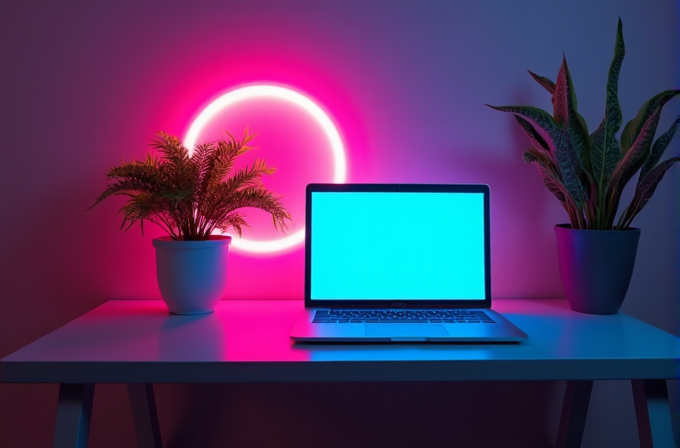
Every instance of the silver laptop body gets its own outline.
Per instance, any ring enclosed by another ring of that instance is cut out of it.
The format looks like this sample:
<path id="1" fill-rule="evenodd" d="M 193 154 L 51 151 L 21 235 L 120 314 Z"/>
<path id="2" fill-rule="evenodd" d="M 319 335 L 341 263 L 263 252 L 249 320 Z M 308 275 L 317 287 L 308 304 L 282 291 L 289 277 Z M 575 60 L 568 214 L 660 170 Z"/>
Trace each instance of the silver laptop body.
<path id="1" fill-rule="evenodd" d="M 489 188 L 485 185 L 367 184 L 309 184 L 306 190 L 305 311 L 299 315 L 291 334 L 293 341 L 305 342 L 521 342 L 529 337 L 491 307 L 489 204 Z"/>

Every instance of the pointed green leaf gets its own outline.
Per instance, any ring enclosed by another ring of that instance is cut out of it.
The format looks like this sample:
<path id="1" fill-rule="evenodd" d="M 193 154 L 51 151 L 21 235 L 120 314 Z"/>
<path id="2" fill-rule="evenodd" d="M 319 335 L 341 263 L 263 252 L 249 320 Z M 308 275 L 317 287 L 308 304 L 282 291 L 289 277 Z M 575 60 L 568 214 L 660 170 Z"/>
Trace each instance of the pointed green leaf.
<path id="1" fill-rule="evenodd" d="M 641 178 L 637 185 L 635 195 L 630 205 L 626 211 L 626 216 L 624 222 L 628 225 L 637 214 L 638 214 L 651 198 L 660 182 L 670 167 L 675 163 L 680 161 L 680 157 L 674 157 L 663 162 L 654 168 L 643 178 Z"/>
<path id="2" fill-rule="evenodd" d="M 570 95 L 567 74 L 568 70 L 565 57 L 563 57 L 562 65 L 561 65 L 556 82 L 555 91 L 553 95 L 553 116 L 556 123 L 561 127 L 565 127 L 569 119 L 568 104 Z"/>
<path id="3" fill-rule="evenodd" d="M 593 134 L 591 138 L 591 160 L 594 178 L 601 188 L 605 188 L 611 176 L 614 169 L 621 158 L 621 153 L 619 144 L 614 134 L 609 131 L 605 122 L 606 118 L 597 130 Z"/>
<path id="4" fill-rule="evenodd" d="M 640 109 L 636 117 L 627 123 L 624 128 L 621 135 L 621 149 L 624 154 L 629 150 L 637 138 L 640 131 L 649 117 L 657 108 L 661 109 L 666 103 L 676 95 L 680 94 L 680 90 L 667 90 L 655 96 L 644 104 Z"/>
<path id="5" fill-rule="evenodd" d="M 518 115 L 513 115 L 521 127 L 524 132 L 530 140 L 534 148 L 547 152 L 549 155 L 550 149 L 548 143 L 544 139 L 535 129 L 531 123 L 526 120 Z"/>
<path id="6" fill-rule="evenodd" d="M 599 127 L 591 136 L 591 160 L 594 177 L 602 190 L 621 157 L 616 135 L 622 123 L 622 114 L 618 99 L 618 83 L 621 67 L 625 54 L 625 48 L 622 31 L 622 23 L 619 18 L 615 45 L 614 58 L 610 66 L 607 88 L 605 115 Z"/>
<path id="7" fill-rule="evenodd" d="M 547 78 L 537 75 L 529 70 L 528 71 L 529 73 L 533 78 L 535 80 L 551 94 L 551 95 L 554 94 L 555 88 L 555 83 L 550 80 Z"/>
<path id="8" fill-rule="evenodd" d="M 524 152 L 523 155 L 523 159 L 526 164 L 533 163 L 531 162 L 541 161 L 541 159 L 540 155 L 536 153 L 534 148 L 534 150 L 529 150 Z"/>
<path id="9" fill-rule="evenodd" d="M 550 114 L 543 110 L 534 107 L 526 106 L 493 106 L 486 103 L 486 106 L 498 111 L 508 112 L 529 120 L 534 123 L 545 133 L 548 138 L 543 140 L 547 143 L 550 152 L 554 154 L 555 150 L 553 139 L 560 136 L 561 132 Z"/>
<path id="10" fill-rule="evenodd" d="M 565 188 L 577 204 L 581 204 L 587 196 L 587 192 L 583 177 L 584 173 L 568 132 L 561 130 L 550 115 L 546 112 L 540 109 L 526 106 L 496 106 L 486 105 L 496 110 L 513 113 L 533 122 L 546 133 L 548 139 L 546 140 L 554 157 L 557 166 L 563 179 Z"/>
<path id="11" fill-rule="evenodd" d="M 547 152 L 535 148 L 531 148 L 523 153 L 523 159 L 526 164 L 531 163 L 535 161 L 539 162 L 548 169 L 555 174 L 555 178 L 561 181 L 558 169 L 554 161 Z"/>
<path id="12" fill-rule="evenodd" d="M 569 197 L 561 184 L 552 176 L 548 170 L 539 163 L 535 163 L 538 170 L 545 185 L 548 189 L 561 203 L 565 203 Z"/>
<path id="13" fill-rule="evenodd" d="M 528 70 L 529 74 L 542 86 L 552 95 L 554 95 L 556 84 L 549 79 L 538 75 Z M 588 127 L 585 125 L 585 121 L 579 113 L 578 116 L 582 123 L 585 130 Z"/>
<path id="14" fill-rule="evenodd" d="M 577 218 L 578 208 L 573 202 L 560 180 L 557 172 L 552 168 L 544 164 L 537 152 L 527 151 L 522 155 L 526 163 L 533 163 L 536 167 L 544 184 L 547 188 L 560 202 L 569 216 L 573 227 L 578 229 L 580 226 Z"/>
<path id="15" fill-rule="evenodd" d="M 642 167 L 640 177 L 644 178 L 653 168 L 661 158 L 665 150 L 671 141 L 680 122 L 680 115 L 671 126 L 668 131 L 659 137 L 654 144 L 650 153 L 650 156 Z"/>
<path id="16" fill-rule="evenodd" d="M 560 136 L 555 139 L 555 158 L 558 166 L 566 189 L 577 205 L 581 204 L 587 199 L 588 195 L 584 173 L 570 137 L 567 131 L 561 131 Z"/>
<path id="17" fill-rule="evenodd" d="M 523 153 L 523 160 L 528 164 L 534 164 L 538 170 L 546 186 L 557 198 L 561 202 L 565 202 L 570 199 L 568 194 L 559 178 L 558 173 L 551 167 L 545 164 L 545 159 L 541 157 L 541 155 L 534 150 L 530 150 Z"/>
<path id="18" fill-rule="evenodd" d="M 555 122 L 566 130 L 581 167 L 586 173 L 590 172 L 591 163 L 590 160 L 590 139 L 587 132 L 587 128 L 584 121 L 577 112 L 577 102 L 576 95 L 566 59 L 564 56 L 563 61 L 559 73 L 553 98 L 554 114 Z"/>
<path id="19" fill-rule="evenodd" d="M 630 149 L 616 166 L 613 172 L 610 184 L 610 191 L 619 195 L 629 180 L 642 166 L 649 156 L 650 148 L 659 119 L 660 113 L 660 107 L 659 105 L 648 118 Z M 619 198 L 615 198 L 617 203 Z"/>

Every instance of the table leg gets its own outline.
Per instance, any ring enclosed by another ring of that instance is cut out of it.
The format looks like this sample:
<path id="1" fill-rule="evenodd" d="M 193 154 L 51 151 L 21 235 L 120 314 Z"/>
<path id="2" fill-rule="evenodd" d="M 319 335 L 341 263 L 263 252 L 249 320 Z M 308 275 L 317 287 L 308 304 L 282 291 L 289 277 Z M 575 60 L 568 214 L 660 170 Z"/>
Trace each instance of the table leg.
<path id="1" fill-rule="evenodd" d="M 132 411 L 138 445 L 139 448 L 162 448 L 161 434 L 157 414 L 153 385 L 149 383 L 129 383 L 128 390 Z"/>
<path id="2" fill-rule="evenodd" d="M 671 413 L 668 398 L 666 379 L 656 379 L 654 380 L 631 380 L 641 448 L 671 448 L 675 446 L 672 426 Z"/>
<path id="3" fill-rule="evenodd" d="M 557 438 L 556 448 L 577 448 L 581 446 L 593 384 L 593 380 L 573 380 L 567 382 L 559 428 Z"/>
<path id="4" fill-rule="evenodd" d="M 56 423 L 53 444 L 53 448 L 86 448 L 88 443 L 92 407 L 94 392 L 94 384 L 68 384 L 60 383 Z"/>

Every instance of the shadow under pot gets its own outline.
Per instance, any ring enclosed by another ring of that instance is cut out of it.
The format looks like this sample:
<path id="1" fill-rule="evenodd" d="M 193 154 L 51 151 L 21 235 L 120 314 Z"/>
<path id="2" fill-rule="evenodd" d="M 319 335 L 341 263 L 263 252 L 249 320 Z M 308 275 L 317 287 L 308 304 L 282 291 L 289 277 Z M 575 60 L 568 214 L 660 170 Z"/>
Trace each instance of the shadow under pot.
<path id="1" fill-rule="evenodd" d="M 621 230 L 591 230 L 573 229 L 567 224 L 555 225 L 560 273 L 565 292 L 572 310 L 584 313 L 605 315 L 618 313 L 627 293 L 634 268 L 638 244 L 641 231 L 636 228 Z"/>

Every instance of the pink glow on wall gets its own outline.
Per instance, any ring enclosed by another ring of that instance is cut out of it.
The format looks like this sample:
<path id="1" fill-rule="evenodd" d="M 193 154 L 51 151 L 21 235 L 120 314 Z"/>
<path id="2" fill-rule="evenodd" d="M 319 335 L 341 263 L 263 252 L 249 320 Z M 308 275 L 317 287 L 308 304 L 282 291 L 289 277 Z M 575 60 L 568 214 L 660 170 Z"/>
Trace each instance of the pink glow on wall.
<path id="1" fill-rule="evenodd" d="M 271 165 L 271 156 L 279 162 L 272 165 L 280 167 L 284 165 L 289 174 L 283 174 L 285 182 L 276 186 L 268 178 L 268 185 L 273 191 L 290 195 L 286 205 L 294 218 L 295 232 L 283 237 L 276 237 L 264 240 L 247 237 L 233 239 L 233 248 L 247 252 L 265 253 L 282 251 L 300 245 L 304 240 L 304 226 L 300 227 L 304 219 L 304 184 L 314 181 L 340 183 L 346 182 L 347 166 L 344 144 L 336 127 L 326 112 L 307 96 L 289 88 L 272 85 L 252 85 L 235 89 L 217 98 L 201 111 L 189 127 L 183 143 L 192 152 L 196 143 L 219 138 L 223 130 L 238 135 L 241 129 L 248 129 L 264 136 L 259 143 L 277 152 L 265 157 Z M 255 211 L 258 233 L 263 229 L 263 213 Z M 275 157 L 279 152 L 287 152 L 287 157 Z M 332 165 L 332 174 L 326 167 Z M 245 164 L 241 159 L 239 166 Z"/>

